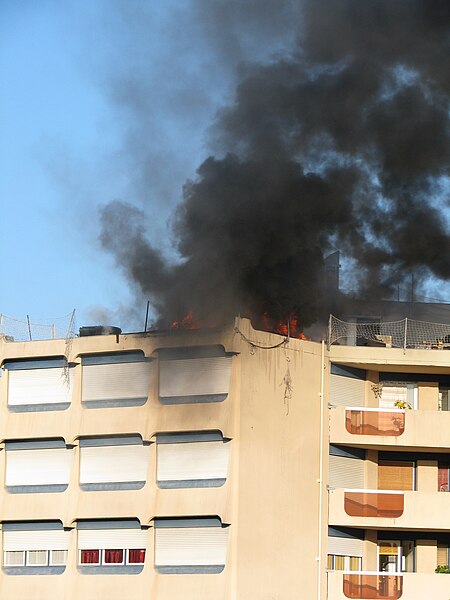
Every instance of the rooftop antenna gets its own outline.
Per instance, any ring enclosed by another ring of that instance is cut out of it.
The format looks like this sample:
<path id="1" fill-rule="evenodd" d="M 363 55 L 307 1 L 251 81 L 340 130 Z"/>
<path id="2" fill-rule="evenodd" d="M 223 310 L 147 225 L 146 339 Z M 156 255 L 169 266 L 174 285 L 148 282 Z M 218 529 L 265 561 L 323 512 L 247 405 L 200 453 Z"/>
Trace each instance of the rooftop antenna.
<path id="1" fill-rule="evenodd" d="M 151 301 L 147 300 L 146 310 L 145 323 L 144 328 L 144 332 L 146 332 L 147 331 L 148 321 L 149 310 L 150 302 Z"/>
<path id="2" fill-rule="evenodd" d="M 30 321 L 29 315 L 27 315 L 27 320 L 29 336 L 30 341 L 32 341 L 32 337 Z"/>

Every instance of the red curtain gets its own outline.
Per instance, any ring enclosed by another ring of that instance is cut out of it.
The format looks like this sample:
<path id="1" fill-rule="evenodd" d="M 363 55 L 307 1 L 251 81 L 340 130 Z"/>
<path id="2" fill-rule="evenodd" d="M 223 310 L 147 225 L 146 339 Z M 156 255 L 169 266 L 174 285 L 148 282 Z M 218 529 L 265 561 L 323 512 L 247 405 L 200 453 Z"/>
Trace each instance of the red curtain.
<path id="1" fill-rule="evenodd" d="M 100 552 L 97 548 L 96 550 L 81 550 L 81 554 L 80 563 L 83 564 L 99 564 Z"/>
<path id="2" fill-rule="evenodd" d="M 438 491 L 446 491 L 446 492 L 450 491 L 449 486 L 449 465 L 447 464 L 439 463 L 438 470 Z"/>
<path id="3" fill-rule="evenodd" d="M 128 563 L 131 564 L 140 564 L 144 563 L 145 559 L 145 549 L 130 549 L 128 555 Z"/>
<path id="4" fill-rule="evenodd" d="M 104 564 L 122 564 L 124 561 L 124 550 L 120 549 L 104 549 Z"/>

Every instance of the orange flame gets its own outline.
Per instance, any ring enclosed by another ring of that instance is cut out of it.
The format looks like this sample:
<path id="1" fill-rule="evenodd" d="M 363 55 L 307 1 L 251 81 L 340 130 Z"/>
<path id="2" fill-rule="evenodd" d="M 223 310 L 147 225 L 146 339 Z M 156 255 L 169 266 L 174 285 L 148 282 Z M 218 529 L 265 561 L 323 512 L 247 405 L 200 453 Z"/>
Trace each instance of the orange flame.
<path id="1" fill-rule="evenodd" d="M 171 325 L 171 329 L 184 330 L 194 330 L 202 328 L 201 322 L 194 319 L 193 312 L 192 310 L 189 310 L 187 314 L 183 318 L 178 321 L 177 320 L 173 321 Z"/>

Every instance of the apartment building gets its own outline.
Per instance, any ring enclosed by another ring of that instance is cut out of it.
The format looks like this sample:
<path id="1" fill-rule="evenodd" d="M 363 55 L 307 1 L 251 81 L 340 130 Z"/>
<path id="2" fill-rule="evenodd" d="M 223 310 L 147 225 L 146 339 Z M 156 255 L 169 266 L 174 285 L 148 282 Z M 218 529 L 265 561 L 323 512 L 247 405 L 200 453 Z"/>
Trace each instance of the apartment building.
<path id="1" fill-rule="evenodd" d="M 71 339 L 22 342 L 0 338 L 0 470 L 3 484 L 0 488 L 1 556 L 0 597 L 5 599 L 170 600 L 265 600 L 370 598 L 449 599 L 450 577 L 435 573 L 436 565 L 448 565 L 450 525 L 448 521 L 450 450 L 448 391 L 450 384 L 450 354 L 443 347 L 403 348 L 347 346 L 292 339 L 253 329 L 248 319 L 237 319 L 220 329 L 100 335 L 101 331 Z"/>

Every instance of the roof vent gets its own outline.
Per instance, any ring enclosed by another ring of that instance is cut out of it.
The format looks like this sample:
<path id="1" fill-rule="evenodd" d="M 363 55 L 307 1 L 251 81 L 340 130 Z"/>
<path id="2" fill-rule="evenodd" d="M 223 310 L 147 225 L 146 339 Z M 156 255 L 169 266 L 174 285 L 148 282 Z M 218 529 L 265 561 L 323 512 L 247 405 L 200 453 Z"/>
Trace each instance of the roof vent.
<path id="1" fill-rule="evenodd" d="M 121 328 L 112 326 L 107 326 L 98 325 L 94 326 L 85 326 L 79 328 L 79 333 L 80 337 L 94 336 L 109 335 L 118 335 L 122 333 Z"/>

